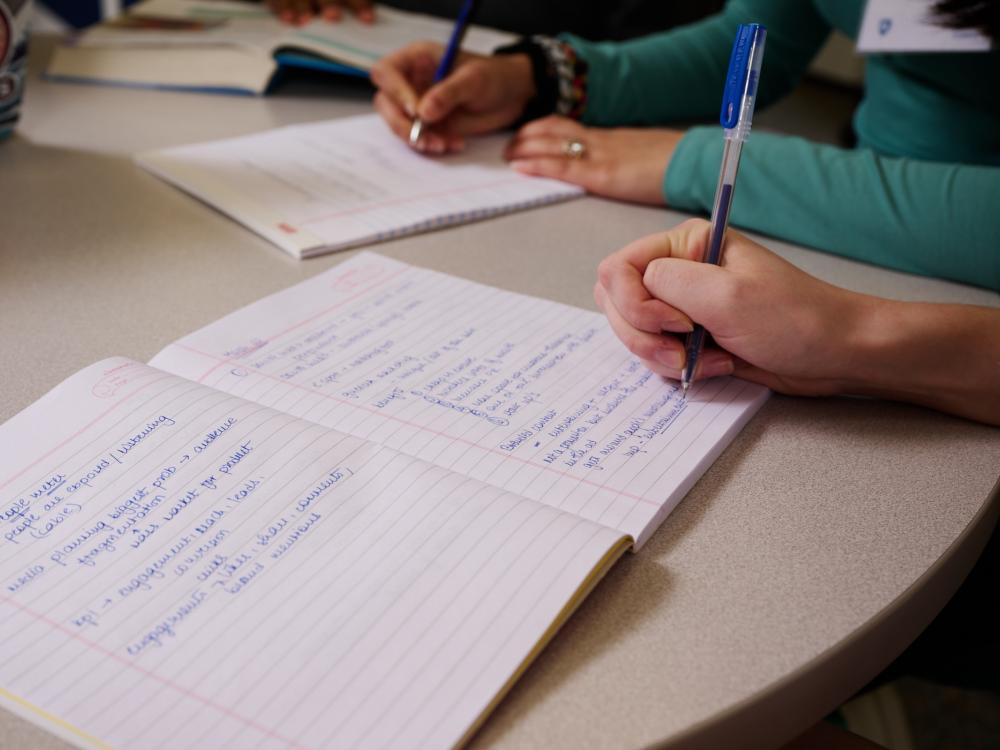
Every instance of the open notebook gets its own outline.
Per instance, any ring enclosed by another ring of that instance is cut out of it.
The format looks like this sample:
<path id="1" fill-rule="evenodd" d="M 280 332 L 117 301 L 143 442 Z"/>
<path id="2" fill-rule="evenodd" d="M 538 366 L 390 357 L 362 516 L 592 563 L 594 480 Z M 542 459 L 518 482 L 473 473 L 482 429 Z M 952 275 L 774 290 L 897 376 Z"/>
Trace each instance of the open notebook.
<path id="1" fill-rule="evenodd" d="M 298 28 L 281 23 L 263 4 L 225 0 L 147 0 L 131 7 L 124 17 L 93 27 L 55 50 L 45 74 L 53 79 L 135 86 L 225 92 L 265 93 L 281 65 L 302 67 L 365 76 L 378 59 L 414 41 L 430 40 L 447 43 L 454 21 L 377 5 L 377 23 L 363 24 L 349 13 L 338 23 L 316 20 Z M 485 54 L 514 39 L 513 35 L 473 25 L 462 42 L 465 49 Z"/>
<path id="2" fill-rule="evenodd" d="M 148 366 L 119 357 L 89 366 L 0 427 L 0 576 L 0 701 L 82 747 L 326 748 L 331 747 L 454 747 L 466 740 L 611 564 L 628 546 L 640 546 L 768 395 L 763 388 L 738 380 L 718 379 L 696 385 L 687 402 L 622 349 L 598 314 L 487 287 L 364 253 L 324 274 L 247 307 L 165 348 Z"/>
<path id="3" fill-rule="evenodd" d="M 364 115 L 337 120 L 284 127 L 258 134 L 140 154 L 135 158 L 141 166 L 240 222 L 294 256 L 302 258 L 580 196 L 582 188 L 559 181 L 522 175 L 510 169 L 502 160 L 503 134 L 471 139 L 465 152 L 437 158 L 421 155 L 396 138 L 377 115 Z"/>

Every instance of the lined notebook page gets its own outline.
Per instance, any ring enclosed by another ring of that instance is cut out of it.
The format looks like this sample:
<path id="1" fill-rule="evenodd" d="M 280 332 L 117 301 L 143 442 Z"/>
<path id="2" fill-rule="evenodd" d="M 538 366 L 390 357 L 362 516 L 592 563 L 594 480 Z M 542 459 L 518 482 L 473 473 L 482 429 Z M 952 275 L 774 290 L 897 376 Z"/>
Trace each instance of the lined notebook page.
<path id="1" fill-rule="evenodd" d="M 376 114 L 325 122 L 290 126 L 254 135 L 151 152 L 137 157 L 138 164 L 238 221 L 296 257 L 304 257 L 574 197 L 583 193 L 579 187 L 553 180 L 526 176 L 511 170 L 501 159 L 505 135 L 471 139 L 464 153 L 439 157 L 419 155 L 393 135 Z"/>
<path id="2" fill-rule="evenodd" d="M 723 377 L 696 384 L 685 403 L 676 384 L 652 374 L 622 346 L 599 314 L 478 284 L 366 253 L 307 281 L 244 308 L 166 348 L 152 362 L 160 368 L 398 450 L 630 534 L 641 545 L 767 397 L 764 387 Z"/>
<path id="3" fill-rule="evenodd" d="M 207 748 L 451 747 L 468 731 L 579 592 L 620 550 L 624 540 L 611 530 L 414 459 L 126 360 L 109 360 L 82 371 L 0 428 L 0 511 L 4 536 L 0 545 L 0 694 L 5 705 L 84 747 Z"/>

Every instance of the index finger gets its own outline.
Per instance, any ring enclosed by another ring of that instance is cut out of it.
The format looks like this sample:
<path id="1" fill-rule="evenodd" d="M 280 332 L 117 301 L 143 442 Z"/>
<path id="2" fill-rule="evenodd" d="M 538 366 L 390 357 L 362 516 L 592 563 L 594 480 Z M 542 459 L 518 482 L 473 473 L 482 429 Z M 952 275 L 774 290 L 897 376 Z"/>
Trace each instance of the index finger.
<path id="1" fill-rule="evenodd" d="M 433 69 L 442 53 L 441 46 L 433 43 L 419 42 L 404 47 L 380 59 L 370 70 L 370 80 L 377 88 L 400 106 L 411 118 L 415 117 L 420 96 L 417 89 L 427 69 Z"/>
<path id="2" fill-rule="evenodd" d="M 529 122 L 521 127 L 515 134 L 514 139 L 524 139 L 542 136 L 573 137 L 584 133 L 586 128 L 576 120 L 560 115 L 549 115 Z"/>
<path id="3" fill-rule="evenodd" d="M 692 322 L 687 315 L 653 296 L 642 282 L 648 264 L 655 259 L 669 257 L 693 260 L 701 258 L 707 240 L 709 224 L 702 220 L 689 220 L 669 231 L 648 236 L 635 241 L 603 260 L 598 269 L 599 282 L 606 290 L 608 299 L 625 320 L 636 329 L 653 333 L 665 331 L 684 332 L 692 330 Z"/>

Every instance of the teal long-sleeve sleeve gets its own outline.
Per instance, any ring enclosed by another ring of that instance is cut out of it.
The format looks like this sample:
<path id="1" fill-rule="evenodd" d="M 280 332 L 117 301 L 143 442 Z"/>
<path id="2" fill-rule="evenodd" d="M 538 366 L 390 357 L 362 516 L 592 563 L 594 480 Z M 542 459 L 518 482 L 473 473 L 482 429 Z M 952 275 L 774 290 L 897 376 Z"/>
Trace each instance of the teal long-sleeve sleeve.
<path id="1" fill-rule="evenodd" d="M 745 148 L 732 218 L 734 224 L 834 253 L 921 274 L 944 277 L 1000 290 L 1000 213 L 993 204 L 1000 189 L 996 91 L 1000 73 L 996 54 L 874 55 L 869 61 L 865 95 L 854 121 L 862 149 L 845 150 L 788 137 L 754 133 Z M 716 117 L 736 24 L 756 21 L 768 27 L 767 45 L 758 95 L 759 109 L 792 90 L 833 27 L 852 37 L 857 34 L 865 0 L 730 0 L 720 13 L 695 24 L 621 44 L 589 42 L 575 37 L 566 37 L 588 67 L 584 122 L 593 125 L 660 125 Z M 662 187 L 668 203 L 683 210 L 710 211 L 721 159 L 722 139 L 718 128 L 695 128 L 684 137 L 674 153 Z"/>
<path id="2" fill-rule="evenodd" d="M 694 24 L 624 43 L 592 42 L 570 35 L 563 36 L 588 66 L 587 102 L 582 121 L 592 125 L 660 124 L 718 117 L 720 99 L 737 24 L 750 22 L 762 23 L 768 27 L 766 63 L 763 67 L 758 94 L 758 107 L 763 107 L 791 91 L 832 28 L 812 3 L 801 0 L 731 0 L 720 13 Z"/>
<path id="3" fill-rule="evenodd" d="M 776 134 L 754 133 L 744 147 L 731 216 L 734 225 L 852 258 L 923 275 L 947 278 L 1000 291 L 1000 215 L 995 199 L 1000 192 L 1000 168 L 926 161 L 882 156 L 869 149 L 848 150 Z M 664 193 L 669 205 L 684 210 L 706 212 L 711 210 L 722 153 L 722 140 L 719 128 L 692 128 L 678 145 L 664 178 Z"/>

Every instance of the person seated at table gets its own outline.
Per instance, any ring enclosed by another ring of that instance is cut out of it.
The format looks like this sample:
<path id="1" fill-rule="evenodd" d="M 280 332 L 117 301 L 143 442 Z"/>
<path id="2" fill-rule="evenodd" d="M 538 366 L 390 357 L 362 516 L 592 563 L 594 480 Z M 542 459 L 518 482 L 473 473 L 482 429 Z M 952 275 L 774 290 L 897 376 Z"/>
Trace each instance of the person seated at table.
<path id="1" fill-rule="evenodd" d="M 736 25 L 757 20 L 769 28 L 757 103 L 761 108 L 790 92 L 833 28 L 857 36 L 864 0 L 731 0 L 720 13 L 691 25 L 625 43 L 593 43 L 573 35 L 526 40 L 491 57 L 463 54 L 450 77 L 433 86 L 431 77 L 442 48 L 429 42 L 410 45 L 378 62 L 371 75 L 379 90 L 374 105 L 395 133 L 405 139 L 416 116 L 429 126 L 417 147 L 434 154 L 460 150 L 465 137 L 533 120 L 519 129 L 506 153 L 514 168 L 524 173 L 564 179 L 603 196 L 693 211 L 711 210 L 724 143 L 718 126 L 682 129 L 612 128 L 606 126 L 662 124 L 716 116 Z M 864 96 L 853 120 L 859 147 L 850 150 L 771 133 L 754 133 L 744 148 L 732 223 L 801 244 L 904 270 L 1000 289 L 1000 259 L 995 240 L 1000 234 L 1000 213 L 994 205 L 1000 182 L 1000 51 L 981 53 L 879 54 L 868 57 Z M 1000 37 L 1000 4 L 994 0 L 938 0 L 939 23 L 985 29 L 994 40 Z"/>
<path id="2" fill-rule="evenodd" d="M 520 34 L 554 34 L 561 31 L 570 31 L 590 39 L 625 39 L 692 22 L 718 10 L 723 5 L 722 0 L 708 0 L 664 2 L 660 0 L 623 0 L 613 3 L 596 0 L 585 2 L 578 0 L 502 0 L 480 3 L 475 21 L 479 24 Z M 348 13 L 366 22 L 373 22 L 377 14 L 373 0 L 267 0 L 268 5 L 277 16 L 287 23 L 299 25 L 319 17 L 335 23 Z M 463 4 L 463 0 L 386 0 L 382 4 L 406 11 L 429 14 L 454 20 Z"/>
<path id="3" fill-rule="evenodd" d="M 1000 309 L 968 305 L 895 301 L 849 291 L 818 280 L 733 229 L 727 231 L 723 265 L 702 263 L 711 225 L 703 219 L 691 219 L 668 231 L 639 239 L 607 257 L 600 265 L 593 296 L 619 339 L 655 373 L 678 380 L 685 362 L 684 335 L 697 320 L 715 340 L 700 358 L 695 380 L 728 374 L 758 383 L 784 394 L 804 396 L 861 395 L 904 401 L 994 425 L 1000 425 Z"/>

